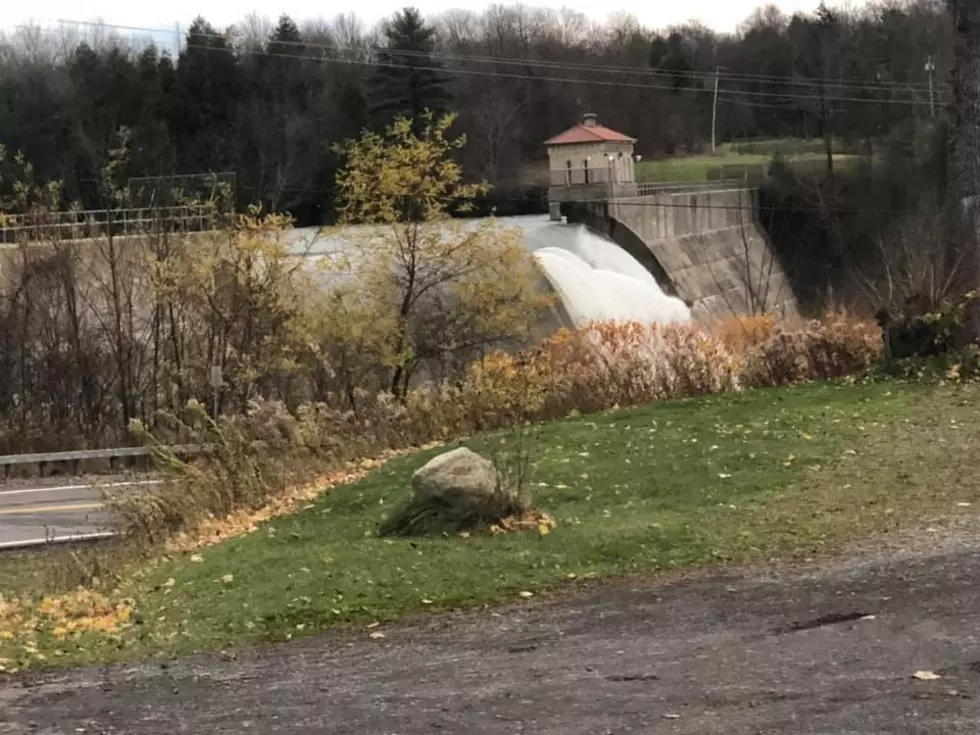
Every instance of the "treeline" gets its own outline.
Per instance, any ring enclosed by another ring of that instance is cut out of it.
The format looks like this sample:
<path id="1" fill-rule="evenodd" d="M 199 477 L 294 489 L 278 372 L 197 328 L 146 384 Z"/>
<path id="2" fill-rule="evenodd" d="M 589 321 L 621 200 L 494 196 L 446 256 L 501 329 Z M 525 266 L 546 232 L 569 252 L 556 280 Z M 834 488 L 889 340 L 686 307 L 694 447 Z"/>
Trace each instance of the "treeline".
<path id="1" fill-rule="evenodd" d="M 713 86 L 718 79 L 717 137 L 724 142 L 779 137 L 816 138 L 873 154 L 893 133 L 917 129 L 949 101 L 946 80 L 951 62 L 951 32 L 943 4 L 936 0 L 872 3 L 855 13 L 819 8 L 814 14 L 787 16 L 771 5 L 754 13 L 735 34 L 718 34 L 696 23 L 656 32 L 623 15 L 601 26 L 574 12 L 495 5 L 483 12 L 453 11 L 429 20 L 408 8 L 377 29 L 367 29 L 351 16 L 301 26 L 284 15 L 275 26 L 255 17 L 227 30 L 198 17 L 177 44 L 133 40 L 131 31 L 104 26 L 21 29 L 0 39 L 0 143 L 31 161 L 40 180 L 61 181 L 63 199 L 89 209 L 107 208 L 112 194 L 100 186 L 110 153 L 125 143 L 128 155 L 112 176 L 119 187 L 135 178 L 207 172 L 234 172 L 238 205 L 256 202 L 273 211 L 288 211 L 302 224 L 330 222 L 338 157 L 334 145 L 366 128 L 378 130 L 400 113 L 419 120 L 422 109 L 459 111 L 455 131 L 468 136 L 462 162 L 465 170 L 494 184 L 502 203 L 511 203 L 541 181 L 534 164 L 543 157 L 541 142 L 593 110 L 604 122 L 639 138 L 638 152 L 647 158 L 703 149 L 711 134 Z"/>

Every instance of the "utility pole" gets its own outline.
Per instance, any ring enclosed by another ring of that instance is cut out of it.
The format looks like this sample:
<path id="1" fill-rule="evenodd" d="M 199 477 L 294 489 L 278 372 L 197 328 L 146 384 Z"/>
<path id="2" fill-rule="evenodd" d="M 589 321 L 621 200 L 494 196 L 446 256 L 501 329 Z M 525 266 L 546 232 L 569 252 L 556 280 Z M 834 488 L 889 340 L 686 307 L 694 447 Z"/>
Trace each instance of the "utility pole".
<path id="1" fill-rule="evenodd" d="M 924 68 L 928 75 L 929 104 L 930 108 L 930 116 L 935 117 L 935 111 L 933 85 L 933 75 L 936 68 L 933 59 L 931 55 L 929 55 Z"/>
<path id="2" fill-rule="evenodd" d="M 224 383 L 222 369 L 219 365 L 212 365 L 210 372 L 210 382 L 212 390 L 212 418 L 216 423 L 219 417 L 220 401 L 220 393 Z"/>
<path id="3" fill-rule="evenodd" d="M 719 83 L 720 67 L 716 66 L 715 71 L 713 97 L 711 135 L 711 149 L 713 155 L 716 151 L 716 132 L 717 110 Z"/>

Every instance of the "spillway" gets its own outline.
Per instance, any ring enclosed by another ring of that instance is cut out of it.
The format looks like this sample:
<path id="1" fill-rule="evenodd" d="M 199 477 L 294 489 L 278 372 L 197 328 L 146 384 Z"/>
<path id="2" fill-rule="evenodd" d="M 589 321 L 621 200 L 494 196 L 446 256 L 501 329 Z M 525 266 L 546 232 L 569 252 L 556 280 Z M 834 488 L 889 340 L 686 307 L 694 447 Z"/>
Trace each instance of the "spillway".
<path id="1" fill-rule="evenodd" d="M 546 218 L 513 218 L 524 233 L 523 241 L 559 298 L 570 319 L 577 328 L 598 321 L 637 321 L 645 323 L 673 323 L 690 321 L 691 314 L 684 302 L 665 293 L 651 274 L 629 254 L 617 245 L 591 232 L 581 225 L 569 225 L 553 222 Z"/>
<path id="2" fill-rule="evenodd" d="M 589 231 L 583 225 L 569 225 L 550 221 L 546 215 L 498 218 L 497 222 L 501 229 L 519 228 L 523 232 L 522 243 L 535 260 L 548 287 L 557 294 L 564 318 L 558 318 L 559 323 L 568 322 L 567 326 L 582 327 L 597 321 L 637 321 L 645 323 L 673 323 L 690 321 L 692 315 L 684 302 L 665 293 L 651 274 L 631 256 L 615 244 Z M 316 228 L 299 228 L 291 234 L 298 252 L 301 248 L 311 256 L 320 256 L 342 253 L 352 256 L 351 249 L 336 233 L 321 235 Z"/>

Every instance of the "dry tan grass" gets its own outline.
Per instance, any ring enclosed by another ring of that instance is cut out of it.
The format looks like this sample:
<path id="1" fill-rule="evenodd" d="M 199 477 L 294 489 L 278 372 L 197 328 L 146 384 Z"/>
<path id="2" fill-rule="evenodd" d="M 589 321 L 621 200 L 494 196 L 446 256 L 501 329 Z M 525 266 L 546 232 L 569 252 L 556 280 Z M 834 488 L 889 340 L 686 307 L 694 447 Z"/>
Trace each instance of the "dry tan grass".
<path id="1" fill-rule="evenodd" d="M 388 450 L 375 457 L 349 463 L 344 469 L 325 474 L 303 485 L 290 487 L 275 495 L 259 509 L 239 509 L 224 517 L 209 516 L 193 528 L 180 532 L 168 540 L 164 546 L 169 553 L 186 553 L 254 532 L 262 522 L 293 513 L 310 504 L 322 494 L 334 488 L 355 482 L 383 465 L 392 458 L 439 446 L 441 442 L 433 442 L 418 448 Z"/>

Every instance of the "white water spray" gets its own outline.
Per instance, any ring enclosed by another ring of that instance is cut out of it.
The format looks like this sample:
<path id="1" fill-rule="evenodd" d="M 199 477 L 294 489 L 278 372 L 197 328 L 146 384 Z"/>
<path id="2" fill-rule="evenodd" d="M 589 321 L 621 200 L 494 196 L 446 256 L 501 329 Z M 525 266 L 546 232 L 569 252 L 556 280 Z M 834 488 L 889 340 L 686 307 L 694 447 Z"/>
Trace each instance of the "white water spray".
<path id="1" fill-rule="evenodd" d="M 617 245 L 588 231 L 584 226 L 572 226 L 551 222 L 545 218 L 515 218 L 523 231 L 525 247 L 532 252 L 539 266 L 559 296 L 566 311 L 576 327 L 583 327 L 592 322 L 603 321 L 635 321 L 645 323 L 665 323 L 688 322 L 691 318 L 690 310 L 681 300 L 665 294 L 653 276 L 629 254 Z"/>
<path id="2" fill-rule="evenodd" d="M 566 314 L 577 329 L 598 321 L 635 321 L 647 324 L 689 322 L 691 318 L 690 309 L 679 299 L 665 294 L 653 276 L 625 250 L 579 225 L 574 226 L 551 222 L 547 216 L 525 216 L 498 219 L 501 229 L 519 228 L 523 233 L 523 245 L 533 256 L 547 281 L 557 294 Z M 302 228 L 292 232 L 297 251 L 307 252 L 312 256 L 346 253 L 350 258 L 364 253 L 353 253 L 349 243 L 334 235 L 318 235 L 316 228 Z"/>

